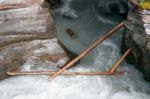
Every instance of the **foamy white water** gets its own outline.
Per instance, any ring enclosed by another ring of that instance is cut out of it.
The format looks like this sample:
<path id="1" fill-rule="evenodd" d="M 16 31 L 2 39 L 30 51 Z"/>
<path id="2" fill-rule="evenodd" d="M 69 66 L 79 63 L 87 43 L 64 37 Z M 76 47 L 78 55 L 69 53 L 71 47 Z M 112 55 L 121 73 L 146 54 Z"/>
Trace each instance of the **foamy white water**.
<path id="1" fill-rule="evenodd" d="M 142 77 L 141 73 L 140 73 L 132 66 L 124 62 L 119 68 L 120 71 L 126 71 L 130 73 L 131 74 L 125 73 L 127 74 L 121 77 L 111 76 L 60 76 L 50 82 L 48 82 L 47 78 L 49 77 L 44 75 L 38 76 L 20 76 L 7 79 L 0 82 L 0 95 L 1 99 L 121 99 L 119 98 L 128 99 L 148 99 L 150 98 L 149 91 L 150 88 L 149 83 L 145 82 Z M 69 71 L 97 71 L 102 70 L 100 71 L 108 70 L 111 66 L 119 57 L 119 51 L 115 44 L 110 41 L 112 40 L 107 40 L 109 41 L 106 41 L 98 47 L 92 52 L 93 62 L 90 66 L 85 63 L 81 63 L 77 66 L 72 68 L 73 69 L 69 69 Z M 32 65 L 27 65 L 29 66 L 23 69 L 27 70 L 32 67 Z M 40 68 L 40 66 L 35 69 L 40 70 L 42 66 Z"/>
<path id="2" fill-rule="evenodd" d="M 134 66 L 130 65 L 124 61 L 117 70 L 122 71 L 126 72 L 124 76 L 60 76 L 50 82 L 46 79 L 49 77 L 45 75 L 37 76 L 22 76 L 14 77 L 4 80 L 0 82 L 0 99 L 150 99 L 150 87 L 149 83 L 143 80 L 142 74 L 135 69 Z M 112 23 L 107 22 L 107 19 L 103 20 L 98 20 L 98 14 L 91 14 L 88 10 L 92 10 L 90 5 L 92 0 L 86 0 L 85 4 L 89 4 L 88 6 L 84 7 L 78 4 L 83 4 L 82 0 L 64 0 L 66 6 L 64 5 L 57 10 L 55 19 L 57 31 L 63 33 L 64 29 L 69 26 L 77 31 L 81 35 L 76 35 L 78 36 L 82 35 L 84 37 L 80 37 L 75 40 L 71 40 L 69 37 L 65 40 L 73 45 L 71 50 L 77 53 L 86 48 L 93 40 L 98 37 L 93 37 L 91 41 L 92 36 L 100 36 L 104 34 L 111 27 Z M 69 69 L 68 71 L 105 71 L 109 69 L 120 56 L 120 44 L 122 35 L 122 31 L 115 34 L 110 38 L 105 41 L 90 53 L 86 57 L 86 59 L 81 60 L 80 64 L 74 67 Z M 25 64 L 22 68 L 24 71 L 35 70 L 47 70 L 52 69 L 48 66 L 36 66 L 33 60 L 29 58 Z M 68 7 L 67 9 L 71 9 L 77 13 L 78 17 L 74 19 L 66 19 L 61 16 L 62 15 L 61 11 L 65 11 L 62 8 L 66 9 L 63 7 Z M 52 39 L 51 43 L 47 43 L 46 48 L 52 53 L 56 51 L 56 43 Z M 72 2 L 77 3 L 79 9 L 78 10 L 74 8 L 70 8 Z M 34 52 L 37 54 L 47 50 L 40 49 Z M 57 49 L 58 52 L 64 52 L 60 49 Z M 77 50 L 77 44 L 81 49 Z M 87 17 L 80 17 L 85 14 Z M 63 62 L 59 61 L 61 64 L 64 63 L 64 59 Z M 112 19 L 114 23 L 115 26 L 116 22 Z M 80 44 L 76 41 L 81 41 Z M 91 32 L 91 34 L 85 34 Z M 88 9 L 84 9 L 87 7 Z M 83 12 L 81 13 L 77 11 Z M 98 33 L 99 34 L 93 34 Z M 99 16 L 102 17 L 104 16 Z"/>

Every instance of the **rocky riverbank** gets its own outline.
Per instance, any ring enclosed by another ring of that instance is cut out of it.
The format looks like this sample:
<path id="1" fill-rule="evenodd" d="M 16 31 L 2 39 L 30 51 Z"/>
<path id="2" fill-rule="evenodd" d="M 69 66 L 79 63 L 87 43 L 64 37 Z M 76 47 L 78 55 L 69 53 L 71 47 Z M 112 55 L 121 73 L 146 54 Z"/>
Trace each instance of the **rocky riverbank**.
<path id="1" fill-rule="evenodd" d="M 128 61 L 136 66 L 136 68 L 143 72 L 144 77 L 146 80 L 150 80 L 150 10 L 148 9 L 140 9 L 138 5 L 138 2 L 140 1 L 134 0 L 130 0 L 129 2 L 129 6 L 128 19 L 125 23 L 125 28 L 123 36 L 122 45 L 122 51 L 123 53 L 126 49 L 130 48 L 132 49 L 132 53 L 128 56 Z"/>
<path id="2" fill-rule="evenodd" d="M 45 49 L 46 51 L 39 55 L 38 55 L 40 58 L 40 55 L 51 54 L 49 53 L 49 49 L 45 44 L 52 41 L 47 41 L 51 38 L 57 37 L 56 36 L 56 34 L 50 9 L 48 9 L 48 7 L 44 0 L 0 0 L 0 49 L 0 79 L 6 78 L 7 77 L 6 72 L 8 71 L 17 70 L 24 62 L 27 59 L 31 56 L 34 50 L 41 48 Z M 50 59 L 50 57 L 47 58 Z"/>

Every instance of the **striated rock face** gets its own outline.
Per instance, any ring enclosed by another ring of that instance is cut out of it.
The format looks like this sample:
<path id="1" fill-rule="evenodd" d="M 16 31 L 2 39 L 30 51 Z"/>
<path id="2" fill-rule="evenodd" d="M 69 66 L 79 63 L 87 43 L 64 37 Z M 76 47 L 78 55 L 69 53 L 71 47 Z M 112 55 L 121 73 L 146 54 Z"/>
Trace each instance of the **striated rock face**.
<path id="1" fill-rule="evenodd" d="M 37 40 L 22 42 L 11 44 L 4 47 L 0 49 L 0 79 L 2 79 L 8 77 L 6 74 L 7 71 L 12 71 L 21 69 L 20 66 L 23 65 L 24 70 L 35 70 L 40 67 L 40 70 L 44 70 L 45 68 L 52 71 L 57 70 L 62 66 L 65 64 L 68 59 L 67 55 L 66 54 L 63 50 L 57 43 L 57 39 L 48 39 L 46 40 Z M 27 65 L 29 65 L 32 67 L 30 68 L 26 68 Z"/>
<path id="2" fill-rule="evenodd" d="M 128 21 L 125 22 L 125 28 L 122 43 L 122 51 L 123 53 L 126 49 L 130 48 L 132 49 L 132 53 L 128 56 L 128 61 L 131 63 L 136 65 L 137 69 L 138 69 L 143 72 L 144 76 L 146 80 L 150 80 L 150 10 L 146 10 L 138 9 L 138 1 L 136 0 L 130 0 L 129 2 L 129 6 Z"/>
<path id="3" fill-rule="evenodd" d="M 51 38 L 55 36 L 55 30 L 53 24 L 53 20 L 50 13 L 48 8 L 42 7 L 42 4 L 45 2 L 42 0 L 25 0 L 27 1 L 21 0 L 0 0 L 0 37 L 1 43 L 0 41 L 0 46 L 3 46 L 12 43 L 16 42 L 25 41 L 31 40 L 39 38 L 41 39 L 46 38 Z"/>
<path id="4" fill-rule="evenodd" d="M 6 76 L 6 72 L 12 70 L 17 70 L 19 66 L 21 66 L 27 58 L 24 57 L 27 56 L 32 52 L 34 48 L 38 48 L 39 46 L 38 44 L 34 45 L 30 42 L 36 42 L 37 39 L 43 39 L 40 41 L 44 41 L 48 39 L 56 37 L 55 29 L 53 24 L 53 20 L 50 11 L 47 6 L 44 0 L 0 0 L 0 79 L 5 78 Z M 41 46 L 45 44 L 43 43 L 39 45 Z M 28 47 L 32 47 L 30 48 L 28 50 Z"/>

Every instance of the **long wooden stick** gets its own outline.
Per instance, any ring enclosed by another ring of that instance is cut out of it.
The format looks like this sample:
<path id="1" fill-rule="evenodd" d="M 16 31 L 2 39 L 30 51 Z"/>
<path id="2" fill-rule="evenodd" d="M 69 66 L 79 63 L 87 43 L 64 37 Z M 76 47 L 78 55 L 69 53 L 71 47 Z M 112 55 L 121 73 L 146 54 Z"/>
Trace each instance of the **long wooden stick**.
<path id="1" fill-rule="evenodd" d="M 130 53 L 131 49 L 129 49 L 125 52 L 126 53 L 122 55 L 124 56 L 120 57 L 121 58 L 117 61 L 116 62 L 112 67 L 109 72 L 112 73 L 116 72 L 117 69 L 121 63 L 129 53 Z"/>
<path id="2" fill-rule="evenodd" d="M 86 75 L 84 76 L 88 75 L 86 76 L 91 75 L 121 75 L 124 73 L 122 72 L 116 72 L 116 71 L 120 64 L 130 52 L 131 50 L 132 49 L 128 49 L 123 55 L 124 56 L 120 57 L 120 60 L 119 58 L 113 66 L 112 64 L 112 67 L 109 71 L 105 72 L 62 72 L 61 76 L 62 75 Z M 16 71 L 12 72 L 7 72 L 7 74 L 11 76 L 20 75 L 52 75 L 56 73 L 56 71 Z"/>
<path id="3" fill-rule="evenodd" d="M 109 71 L 103 72 L 62 72 L 61 75 L 82 75 L 87 76 L 92 75 L 92 76 L 96 75 L 94 76 L 99 75 L 122 75 L 125 73 L 121 72 L 116 72 L 116 71 L 120 64 L 130 52 L 131 50 L 132 49 L 128 49 L 123 55 L 123 56 L 118 59 L 114 65 L 112 65 L 112 67 Z M 7 74 L 11 76 L 20 75 L 53 75 L 57 72 L 55 71 L 16 71 L 12 72 L 7 72 Z"/>
<path id="4" fill-rule="evenodd" d="M 61 75 L 69 75 L 67 76 L 71 75 L 75 76 L 76 75 L 80 75 L 89 76 L 92 75 L 90 76 L 103 75 L 123 75 L 123 72 L 116 72 L 112 73 L 108 72 L 62 72 Z M 15 72 L 7 72 L 7 74 L 11 76 L 22 75 L 53 75 L 57 72 L 53 71 L 21 71 L 23 72 L 19 71 L 21 72 L 13 71 Z"/>
<path id="5" fill-rule="evenodd" d="M 118 25 L 105 35 L 97 40 L 96 42 L 87 49 L 84 51 L 78 56 L 70 62 L 67 64 L 60 70 L 53 75 L 52 76 L 50 75 L 48 79 L 51 80 L 53 79 L 65 70 L 71 66 L 79 60 L 86 55 L 100 43 L 102 42 L 110 36 L 116 31 L 125 25 L 124 24 L 122 21 L 119 25 Z"/>

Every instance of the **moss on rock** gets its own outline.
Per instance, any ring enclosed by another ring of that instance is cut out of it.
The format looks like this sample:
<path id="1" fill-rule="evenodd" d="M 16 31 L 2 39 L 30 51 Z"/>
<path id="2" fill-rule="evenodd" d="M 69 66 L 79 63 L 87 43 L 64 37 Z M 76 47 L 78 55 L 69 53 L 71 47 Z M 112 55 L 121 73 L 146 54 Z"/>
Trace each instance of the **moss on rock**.
<path id="1" fill-rule="evenodd" d="M 150 1 L 148 0 L 141 0 L 139 3 L 139 7 L 143 9 L 150 9 Z"/>

